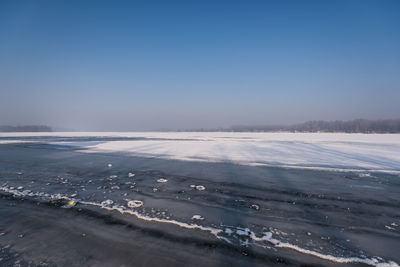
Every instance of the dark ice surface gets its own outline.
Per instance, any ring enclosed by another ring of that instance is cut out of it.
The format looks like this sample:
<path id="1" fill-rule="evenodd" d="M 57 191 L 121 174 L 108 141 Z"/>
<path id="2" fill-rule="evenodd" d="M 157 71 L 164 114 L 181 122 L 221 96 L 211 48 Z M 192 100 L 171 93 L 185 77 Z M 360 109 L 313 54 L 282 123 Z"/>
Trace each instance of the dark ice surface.
<path id="1" fill-rule="evenodd" d="M 400 262 L 400 176 L 388 173 L 328 171 L 246 166 L 228 163 L 194 162 L 137 157 L 114 153 L 82 153 L 77 147 L 42 143 L 16 143 L 12 144 L 0 144 L 0 266 L 369 266 L 397 266 Z M 142 201 L 143 205 L 135 208 L 127 206 L 130 200 Z M 88 138 L 77 139 L 73 142 L 108 141 Z M 199 215 L 205 220 L 192 220 L 193 215 Z M 169 181 L 163 183 L 156 182 L 161 177 Z M 136 176 L 128 177 L 129 172 Z"/>

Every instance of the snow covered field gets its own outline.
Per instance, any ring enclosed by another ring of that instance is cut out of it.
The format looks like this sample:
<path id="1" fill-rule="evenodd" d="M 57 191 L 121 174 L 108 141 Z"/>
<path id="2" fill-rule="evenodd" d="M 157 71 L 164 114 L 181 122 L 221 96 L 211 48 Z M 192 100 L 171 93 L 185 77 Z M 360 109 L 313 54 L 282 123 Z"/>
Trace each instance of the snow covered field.
<path id="1" fill-rule="evenodd" d="M 51 137 L 66 137 L 70 138 L 91 137 L 113 138 L 112 140 L 97 142 L 79 142 L 77 138 L 71 141 L 56 141 L 51 143 L 86 147 L 82 152 L 121 152 L 139 156 L 195 161 L 213 161 L 217 162 L 226 161 L 249 165 L 262 165 L 281 166 L 299 168 L 346 169 L 400 172 L 400 134 L 356 134 L 334 133 L 238 133 L 216 132 L 116 132 L 109 133 L 95 132 L 74 132 L 72 133 L 1 133 L 0 137 L 0 142 L 8 142 L 25 141 L 32 136 Z M 13 137 L 13 140 L 1 140 L 1 139 Z"/>

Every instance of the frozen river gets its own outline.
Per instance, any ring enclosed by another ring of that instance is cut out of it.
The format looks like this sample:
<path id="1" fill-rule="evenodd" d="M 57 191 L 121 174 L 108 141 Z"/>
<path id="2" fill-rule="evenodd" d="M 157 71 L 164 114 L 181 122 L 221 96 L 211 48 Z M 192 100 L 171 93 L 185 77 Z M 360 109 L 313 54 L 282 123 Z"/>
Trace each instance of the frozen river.
<path id="1" fill-rule="evenodd" d="M 0 265 L 77 266 L 279 266 L 397 266 L 400 261 L 400 135 L 267 133 L 24 133 L 1 133 L 0 141 Z"/>

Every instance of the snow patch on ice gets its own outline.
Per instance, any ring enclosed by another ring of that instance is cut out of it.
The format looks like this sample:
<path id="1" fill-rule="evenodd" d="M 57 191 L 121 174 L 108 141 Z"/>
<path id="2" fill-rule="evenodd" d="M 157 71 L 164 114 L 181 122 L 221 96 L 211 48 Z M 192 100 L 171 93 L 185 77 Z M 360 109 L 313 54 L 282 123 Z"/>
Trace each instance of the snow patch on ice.
<path id="1" fill-rule="evenodd" d="M 145 157 L 155 157 L 180 160 L 215 162 L 232 162 L 240 164 L 255 166 L 279 166 L 287 168 L 305 168 L 327 170 L 356 171 L 364 173 L 372 171 L 382 171 L 400 174 L 400 134 L 355 134 L 333 133 L 154 133 L 150 134 L 136 133 L 135 137 L 158 138 L 156 139 L 140 140 L 110 141 L 87 147 L 81 152 L 122 152 Z"/>
<path id="2" fill-rule="evenodd" d="M 0 144 L 13 143 L 34 142 L 23 138 L 29 137 L 42 136 L 69 137 L 121 137 L 138 138 L 138 140 L 108 141 L 88 144 L 82 142 L 80 146 L 84 148 L 80 151 L 87 153 L 98 152 L 123 152 L 138 156 L 193 161 L 218 162 L 231 162 L 239 164 L 254 166 L 278 166 L 286 168 L 299 168 L 331 171 L 360 172 L 362 177 L 367 177 L 369 172 L 383 172 L 400 174 L 400 134 L 357 134 L 335 133 L 259 133 L 193 132 L 144 132 L 126 133 L 122 132 L 106 133 L 93 132 L 93 133 L 76 132 L 72 133 L 0 133 L 0 138 L 5 137 L 21 138 L 18 140 L 0 140 Z M 62 145 L 72 145 L 67 142 Z M 111 168 L 113 164 L 106 165 Z"/>

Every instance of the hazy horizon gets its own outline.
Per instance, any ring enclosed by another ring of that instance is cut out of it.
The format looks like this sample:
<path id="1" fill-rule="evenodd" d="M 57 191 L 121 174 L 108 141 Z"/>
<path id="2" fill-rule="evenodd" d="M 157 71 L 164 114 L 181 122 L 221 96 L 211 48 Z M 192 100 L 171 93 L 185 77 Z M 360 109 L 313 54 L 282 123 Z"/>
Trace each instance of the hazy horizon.
<path id="1" fill-rule="evenodd" d="M 137 131 L 166 129 L 225 128 L 235 125 L 256 125 L 293 124 L 311 120 L 400 119 L 400 1 L 142 1 L 127 2 L 123 1 L 0 1 L 0 125 L 28 125 L 37 124 L 80 131 Z"/>

